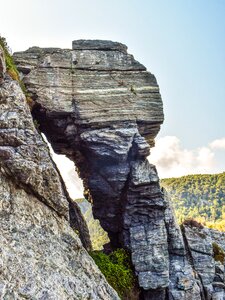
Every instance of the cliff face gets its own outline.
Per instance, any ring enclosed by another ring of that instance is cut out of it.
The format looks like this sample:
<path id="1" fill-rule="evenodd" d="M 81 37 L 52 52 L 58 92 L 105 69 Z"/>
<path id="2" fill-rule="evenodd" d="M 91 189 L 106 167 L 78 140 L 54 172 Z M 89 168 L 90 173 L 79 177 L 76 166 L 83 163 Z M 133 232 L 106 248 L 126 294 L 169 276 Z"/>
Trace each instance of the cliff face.
<path id="1" fill-rule="evenodd" d="M 6 71 L 3 52 L 0 51 L 0 195 L 0 226 L 1 230 L 0 239 L 0 299 L 111 299 L 120 299 L 107 283 L 82 245 L 78 237 L 72 228 L 85 232 L 86 228 L 79 211 L 75 206 L 69 205 L 70 200 L 67 195 L 58 172 L 50 157 L 47 146 L 33 124 L 33 120 L 24 95 L 18 83 L 10 78 L 5 72 Z M 81 237 L 85 245 L 88 246 L 88 238 L 84 233 Z M 74 216 L 74 222 L 69 215 Z M 82 224 L 82 231 L 78 225 Z"/>
<path id="2" fill-rule="evenodd" d="M 93 204 L 93 212 L 95 217 L 99 219 L 103 228 L 108 232 L 112 247 L 126 247 L 132 251 L 133 262 L 138 273 L 140 285 L 146 289 L 166 288 L 169 279 L 168 264 L 167 234 L 164 222 L 164 213 L 166 204 L 158 183 L 158 177 L 154 166 L 150 165 L 146 158 L 149 154 L 150 148 L 163 120 L 162 102 L 155 77 L 151 74 L 126 51 L 126 45 L 104 41 L 73 41 L 73 50 L 32 48 L 22 53 L 16 53 L 14 57 L 20 71 L 24 73 L 24 83 L 36 102 L 32 112 L 40 125 L 40 130 L 44 132 L 56 152 L 64 154 L 74 161 L 84 182 L 86 193 Z"/>
<path id="3" fill-rule="evenodd" d="M 186 226 L 181 231 L 174 218 L 169 199 L 160 188 L 156 168 L 146 160 L 163 120 L 162 102 L 155 77 L 151 74 L 128 53 L 125 45 L 108 41 L 81 41 L 73 41 L 73 49 L 43 48 L 33 47 L 24 52 L 15 53 L 14 57 L 26 87 L 34 102 L 32 113 L 40 130 L 46 135 L 55 152 L 66 155 L 74 161 L 85 186 L 85 195 L 93 205 L 93 212 L 109 235 L 112 248 L 124 247 L 130 250 L 134 267 L 146 300 L 177 300 L 224 299 L 224 266 L 213 258 L 213 239 L 218 239 L 217 234 L 211 235 L 203 229 Z M 83 244 L 86 248 L 90 247 L 85 225 L 79 211 L 69 198 L 56 168 L 52 162 L 45 144 L 33 124 L 32 118 L 18 84 L 5 75 L 4 60 L 0 54 L 0 110 L 0 150 L 2 202 L 1 223 L 3 230 L 0 243 L 4 273 L 0 273 L 0 286 L 3 299 L 21 299 L 25 297 L 29 299 L 119 299 L 114 291 L 109 287 L 78 239 L 71 227 L 79 231 Z"/>
<path id="4" fill-rule="evenodd" d="M 220 299 L 224 296 L 221 283 L 220 291 L 214 283 L 217 273 L 213 256 L 211 240 L 197 239 L 198 246 L 193 245 L 192 228 L 187 226 L 181 231 L 174 218 L 168 197 L 164 195 L 159 186 L 159 181 L 155 167 L 147 162 L 147 158 L 163 119 L 162 103 L 155 77 L 151 74 L 128 53 L 125 45 L 108 41 L 90 41 L 81 40 L 73 42 L 73 50 L 53 48 L 32 48 L 14 55 L 18 68 L 23 74 L 26 87 L 34 100 L 33 115 L 40 125 L 40 129 L 47 137 L 56 152 L 67 155 L 75 164 L 84 183 L 86 196 L 93 205 L 94 216 L 99 219 L 103 228 L 108 232 L 112 248 L 125 247 L 131 251 L 132 259 L 139 281 L 139 285 L 145 290 L 144 295 L 145 299 L 171 299 L 175 300 Z M 219 269 L 224 273 L 222 264 Z M 206 266 L 204 275 L 204 262 Z"/>
<path id="5" fill-rule="evenodd" d="M 185 241 L 187 251 L 187 255 L 195 273 L 195 278 L 201 290 L 201 299 L 208 299 L 225 300 L 225 275 L 224 271 L 225 257 L 225 234 L 221 232 L 202 227 L 190 226 L 185 225 L 183 228 L 183 233 Z M 218 251 L 223 254 L 220 256 L 218 255 Z"/>

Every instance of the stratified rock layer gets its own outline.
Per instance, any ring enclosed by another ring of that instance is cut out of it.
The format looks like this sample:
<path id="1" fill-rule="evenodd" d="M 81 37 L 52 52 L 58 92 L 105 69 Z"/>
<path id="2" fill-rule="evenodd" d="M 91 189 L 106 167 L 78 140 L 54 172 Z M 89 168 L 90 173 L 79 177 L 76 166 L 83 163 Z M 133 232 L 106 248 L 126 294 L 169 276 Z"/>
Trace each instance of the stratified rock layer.
<path id="1" fill-rule="evenodd" d="M 79 210 L 69 199 L 59 174 L 51 159 L 47 146 L 36 129 L 24 95 L 18 83 L 14 81 L 5 73 L 5 69 L 0 50 L 0 70 L 2 70 L 0 88 L 0 215 L 0 299 L 49 299 L 60 300 L 97 299 L 106 300 L 119 299 L 114 290 L 110 287 L 101 273 L 82 245 L 78 237 L 73 229 L 79 230 L 84 243 L 88 247 L 88 240 L 86 227 Z"/>
<path id="2" fill-rule="evenodd" d="M 73 42 L 73 49 L 45 48 L 33 47 L 24 52 L 15 53 L 14 57 L 27 88 L 34 101 L 33 115 L 40 125 L 40 130 L 45 134 L 57 153 L 64 154 L 74 161 L 85 186 L 85 196 L 92 202 L 94 216 L 99 219 L 103 228 L 108 232 L 112 248 L 125 247 L 131 251 L 133 264 L 139 280 L 139 284 L 144 290 L 145 299 L 154 300 L 154 299 L 189 300 L 210 299 L 216 290 L 211 290 L 213 279 L 211 264 L 212 254 L 207 252 L 209 265 L 205 280 L 202 280 L 201 268 L 194 264 L 189 235 L 185 236 L 186 228 L 182 233 L 175 221 L 169 201 L 160 188 L 156 168 L 148 162 L 147 158 L 154 143 L 154 139 L 163 121 L 163 113 L 161 97 L 155 77 L 129 54 L 125 45 L 108 41 L 79 40 Z"/>
<path id="3" fill-rule="evenodd" d="M 40 124 L 40 130 L 44 132 L 57 153 L 65 154 L 75 162 L 85 185 L 86 192 L 93 203 L 94 216 L 99 219 L 102 226 L 108 233 L 110 238 L 112 247 L 126 247 L 131 249 L 133 262 L 139 277 L 140 285 L 146 289 L 164 288 L 168 286 L 169 279 L 166 229 L 164 223 L 164 212 L 166 205 L 158 183 L 158 178 L 155 168 L 149 164 L 146 158 L 149 154 L 150 149 L 149 144 L 153 145 L 155 137 L 163 120 L 162 102 L 155 77 L 147 71 L 145 67 L 134 60 L 133 56 L 128 54 L 124 45 L 107 41 L 81 41 L 73 41 L 73 50 L 31 48 L 27 51 L 14 55 L 18 68 L 25 74 L 24 81 L 28 90 L 36 102 L 33 110 L 33 114 Z M 155 243 L 151 242 L 155 235 Z"/>
<path id="4" fill-rule="evenodd" d="M 201 299 L 208 299 L 225 300 L 225 274 L 224 269 L 225 259 L 223 262 L 216 257 L 213 248 L 213 243 L 222 250 L 224 250 L 225 240 L 225 235 L 221 232 L 209 229 L 202 227 L 202 228 L 190 226 L 183 226 L 183 231 L 188 251 L 189 258 L 192 264 L 193 268 L 196 273 L 196 279 L 198 283 L 202 290 Z M 220 236 L 219 240 L 216 239 Z"/>

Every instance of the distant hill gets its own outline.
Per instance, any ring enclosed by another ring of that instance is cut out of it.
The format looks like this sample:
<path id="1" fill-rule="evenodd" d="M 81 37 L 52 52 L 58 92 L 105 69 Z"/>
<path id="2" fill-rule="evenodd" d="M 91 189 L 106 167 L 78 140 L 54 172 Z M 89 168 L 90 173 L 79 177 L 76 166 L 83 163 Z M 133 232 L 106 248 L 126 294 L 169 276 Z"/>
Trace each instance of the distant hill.
<path id="1" fill-rule="evenodd" d="M 185 219 L 190 218 L 196 219 L 201 222 L 205 225 L 212 228 L 225 231 L 225 171 L 224 173 L 209 175 L 190 175 L 177 178 L 161 179 L 161 186 L 165 188 L 171 197 L 177 218 L 180 223 Z"/>
<path id="2" fill-rule="evenodd" d="M 190 175 L 177 178 L 161 179 L 161 186 L 166 189 L 171 198 L 178 222 L 181 223 L 186 219 L 193 218 L 200 222 L 204 225 L 208 227 L 223 231 L 225 231 L 225 171 L 224 173 L 211 175 Z M 101 227 L 98 220 L 93 219 L 91 204 L 85 199 L 76 199 L 75 201 L 77 202 L 86 220 L 89 230 L 93 247 L 96 250 L 102 249 L 102 245 L 109 241 L 107 234 Z"/>
<path id="3" fill-rule="evenodd" d="M 95 250 L 101 250 L 103 245 L 109 242 L 109 239 L 107 234 L 102 228 L 98 220 L 94 219 L 93 217 L 91 204 L 86 200 L 86 199 L 83 198 L 79 199 L 75 199 L 75 200 L 79 206 L 84 217 L 87 223 L 93 248 Z"/>

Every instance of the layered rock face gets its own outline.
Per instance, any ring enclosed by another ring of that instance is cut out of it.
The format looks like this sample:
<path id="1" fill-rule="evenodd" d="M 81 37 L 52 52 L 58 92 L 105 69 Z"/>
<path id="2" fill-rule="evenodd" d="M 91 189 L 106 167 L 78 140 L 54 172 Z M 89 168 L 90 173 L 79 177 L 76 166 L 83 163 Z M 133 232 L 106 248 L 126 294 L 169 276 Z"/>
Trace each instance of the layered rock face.
<path id="1" fill-rule="evenodd" d="M 155 77 L 151 74 L 126 51 L 126 46 L 118 43 L 98 41 L 73 41 L 73 50 L 31 48 L 23 53 L 16 53 L 14 57 L 19 69 L 25 75 L 24 81 L 28 90 L 35 100 L 33 114 L 40 125 L 40 130 L 44 132 L 57 153 L 65 154 L 74 161 L 84 182 L 88 198 L 93 204 L 94 216 L 99 219 L 102 226 L 108 233 L 113 248 L 124 246 L 131 249 L 135 268 L 139 275 L 140 285 L 148 289 L 168 286 L 168 257 L 166 231 L 164 224 L 164 212 L 166 205 L 158 183 L 158 177 L 154 166 L 150 165 L 146 158 L 149 154 L 149 144 L 153 145 L 155 137 L 163 120 L 162 102 Z M 155 278 L 148 276 L 150 271 L 154 274 Z M 154 252 L 158 259 L 153 260 Z"/>
<path id="2" fill-rule="evenodd" d="M 160 188 L 156 168 L 146 160 L 163 120 L 163 111 L 161 98 L 155 77 L 150 73 L 128 53 L 125 45 L 108 41 L 98 41 L 80 40 L 73 42 L 73 49 L 45 48 L 33 47 L 24 52 L 15 53 L 14 58 L 27 88 L 35 103 L 32 112 L 39 125 L 40 130 L 46 135 L 56 153 L 64 154 L 74 161 L 85 186 L 85 195 L 93 205 L 94 216 L 99 219 L 103 228 L 108 232 L 112 248 L 124 247 L 130 250 L 135 270 L 138 276 L 140 286 L 145 290 L 144 297 L 151 300 L 170 299 L 174 300 L 223 299 L 214 297 L 216 291 L 213 286 L 215 271 L 211 265 L 204 281 L 201 270 L 194 261 L 191 244 L 191 234 L 186 236 L 186 228 L 182 233 L 175 221 L 169 201 Z M 203 253 L 211 257 L 207 262 L 211 263 L 212 253 L 207 250 Z"/>
<path id="3" fill-rule="evenodd" d="M 71 203 L 58 172 L 50 157 L 48 149 L 40 134 L 35 128 L 31 114 L 23 93 L 18 83 L 10 78 L 5 72 L 4 54 L 0 50 L 0 195 L 0 226 L 1 230 L 0 239 L 0 299 L 7 299 L 82 299 L 119 299 L 116 293 L 108 284 L 82 245 L 74 229 L 79 230 L 84 245 L 88 248 L 89 243 L 85 224 L 78 208 Z"/>
<path id="4" fill-rule="evenodd" d="M 225 295 L 224 291 L 225 287 L 225 277 L 224 266 L 225 260 L 222 264 L 221 261 L 217 259 L 213 250 L 213 243 L 218 248 L 225 250 L 224 244 L 225 240 L 225 236 L 223 233 L 205 228 L 192 227 L 188 226 L 183 226 L 183 230 L 189 257 L 189 258 L 196 273 L 196 279 L 200 287 L 202 287 L 202 299 L 216 299 L 221 300 L 225 299 Z M 221 236 L 219 240 L 217 240 L 217 236 Z"/>

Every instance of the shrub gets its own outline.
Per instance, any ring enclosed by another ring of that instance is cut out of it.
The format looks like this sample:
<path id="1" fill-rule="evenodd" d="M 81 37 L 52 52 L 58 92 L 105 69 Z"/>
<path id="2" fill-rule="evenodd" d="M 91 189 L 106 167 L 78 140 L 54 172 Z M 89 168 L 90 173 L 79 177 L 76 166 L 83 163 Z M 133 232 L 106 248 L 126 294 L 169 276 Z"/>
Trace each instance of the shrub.
<path id="1" fill-rule="evenodd" d="M 33 108 L 34 102 L 31 97 L 30 97 L 24 84 L 20 79 L 19 77 L 19 73 L 15 64 L 13 58 L 10 53 L 10 50 L 8 46 L 5 38 L 0 36 L 0 45 L 3 49 L 5 57 L 6 66 L 7 72 L 13 80 L 14 80 L 18 81 L 23 92 L 26 97 L 27 102 L 30 108 L 31 109 Z"/>
<path id="2" fill-rule="evenodd" d="M 183 221 L 183 225 L 189 226 L 191 227 L 195 227 L 201 229 L 205 228 L 204 227 L 201 223 L 195 220 L 195 219 L 190 218 L 188 219 L 187 219 Z"/>
<path id="3" fill-rule="evenodd" d="M 90 254 L 110 285 L 116 290 L 121 299 L 138 299 L 138 294 L 137 287 L 136 278 L 133 271 L 129 254 L 123 249 L 118 249 L 108 255 L 100 251 L 94 251 L 90 253 Z"/>
<path id="4" fill-rule="evenodd" d="M 14 80 L 16 80 L 20 82 L 19 77 L 19 73 L 14 62 L 12 57 L 10 53 L 10 51 L 5 38 L 0 36 L 0 44 L 3 49 L 5 55 L 5 59 L 6 63 L 7 72 L 11 77 Z"/>
<path id="5" fill-rule="evenodd" d="M 213 248 L 213 256 L 215 260 L 216 261 L 220 261 L 223 265 L 225 261 L 225 252 L 223 250 L 217 243 L 213 242 L 212 244 Z"/>

